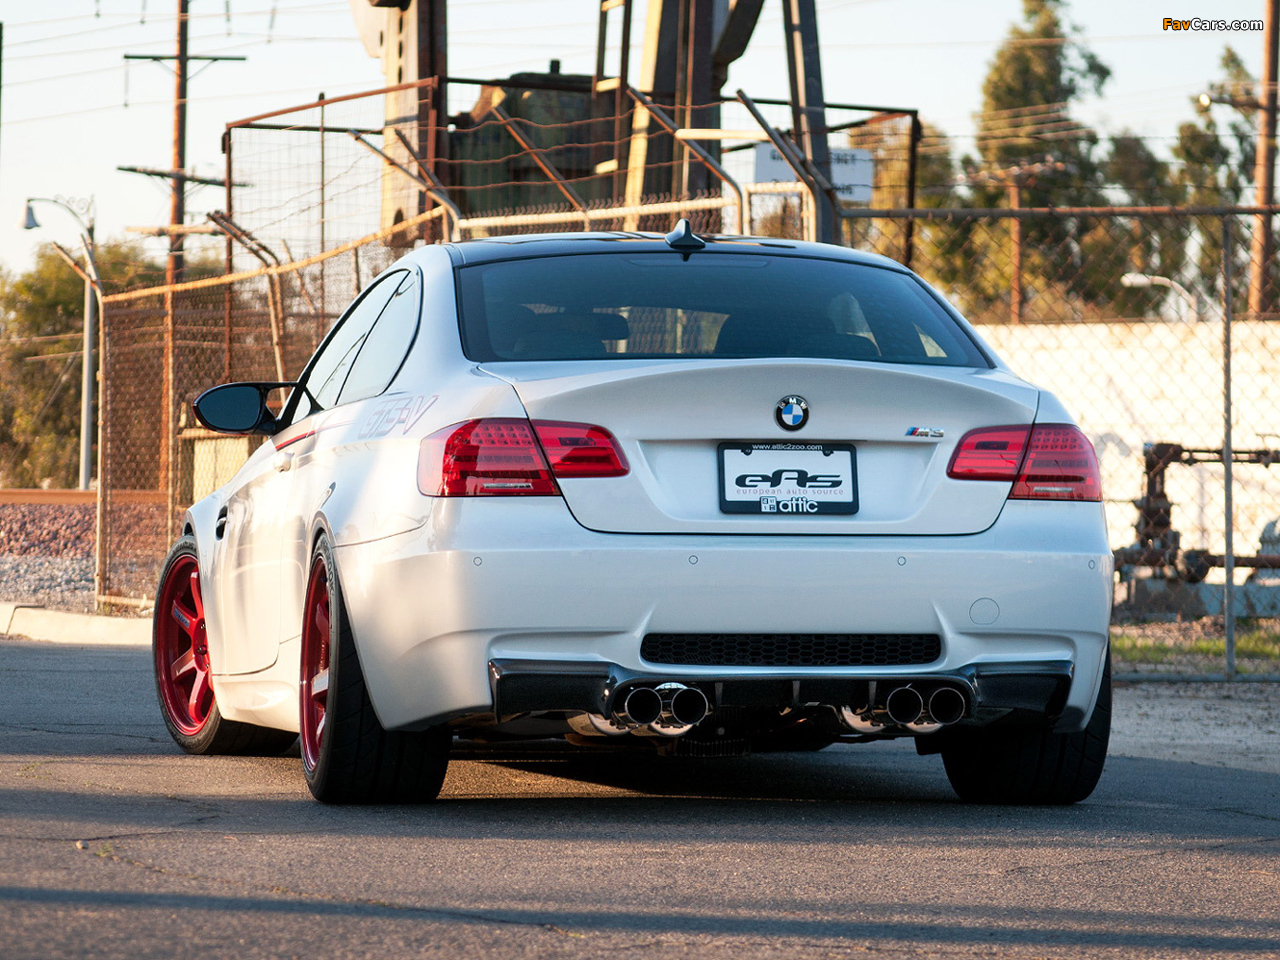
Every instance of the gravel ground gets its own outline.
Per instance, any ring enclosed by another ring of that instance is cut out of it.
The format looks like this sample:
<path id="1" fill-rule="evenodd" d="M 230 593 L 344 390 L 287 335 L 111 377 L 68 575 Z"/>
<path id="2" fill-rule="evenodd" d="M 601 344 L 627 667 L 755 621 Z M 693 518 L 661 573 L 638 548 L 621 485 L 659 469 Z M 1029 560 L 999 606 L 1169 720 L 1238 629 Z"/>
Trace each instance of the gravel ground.
<path id="1" fill-rule="evenodd" d="M 91 505 L 32 505 L 2 504 L 0 508 L 0 601 L 39 604 L 47 607 L 91 613 L 94 607 L 93 572 L 95 508 Z"/>
<path id="2" fill-rule="evenodd" d="M 1111 755 L 1182 761 L 1211 766 L 1232 767 L 1280 775 L 1280 683 L 1176 683 L 1144 682 L 1117 684 L 1116 705 L 1110 750 Z"/>
<path id="3" fill-rule="evenodd" d="M 94 612 L 93 574 L 94 564 L 93 558 L 20 556 L 0 554 L 0 601 L 41 605 L 49 608 L 81 612 Z"/>

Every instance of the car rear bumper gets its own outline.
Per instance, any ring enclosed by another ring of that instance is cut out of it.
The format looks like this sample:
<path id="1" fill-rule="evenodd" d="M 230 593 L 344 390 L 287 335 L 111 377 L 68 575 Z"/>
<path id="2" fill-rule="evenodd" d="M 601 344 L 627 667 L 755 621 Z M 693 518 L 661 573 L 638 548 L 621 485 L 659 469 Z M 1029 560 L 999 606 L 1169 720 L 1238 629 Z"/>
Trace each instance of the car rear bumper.
<path id="1" fill-rule="evenodd" d="M 1065 699 L 1045 693 L 1043 715 L 1056 716 L 1059 730 L 1080 729 L 1093 709 L 1107 647 L 1113 571 L 1100 504 L 1009 502 L 996 524 L 981 534 L 949 537 L 733 536 L 601 534 L 580 527 L 560 499 L 440 500 L 428 522 L 412 532 L 336 548 L 339 573 L 370 694 L 385 727 L 406 730 L 474 713 L 514 713 L 494 676 L 495 664 L 535 664 L 540 687 L 563 665 L 564 677 L 676 679 L 704 684 L 728 680 L 775 681 L 964 678 L 978 691 L 985 674 L 1061 675 L 1064 663 L 1070 676 Z M 653 664 L 641 657 L 641 642 L 651 633 L 848 634 L 937 634 L 941 654 L 930 663 L 869 666 L 749 666 Z M 525 698 L 519 709 L 577 709 L 547 699 L 542 707 Z"/>

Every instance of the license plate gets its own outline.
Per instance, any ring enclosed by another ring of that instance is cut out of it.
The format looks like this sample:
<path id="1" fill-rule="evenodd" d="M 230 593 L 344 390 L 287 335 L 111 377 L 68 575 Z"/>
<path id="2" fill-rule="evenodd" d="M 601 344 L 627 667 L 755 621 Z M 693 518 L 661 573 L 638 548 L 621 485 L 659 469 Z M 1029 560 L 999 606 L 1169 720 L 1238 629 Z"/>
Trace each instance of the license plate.
<path id="1" fill-rule="evenodd" d="M 805 516 L 855 513 L 858 508 L 855 448 L 849 444 L 763 443 L 728 442 L 719 444 L 720 504 L 723 513 L 781 516 Z"/>

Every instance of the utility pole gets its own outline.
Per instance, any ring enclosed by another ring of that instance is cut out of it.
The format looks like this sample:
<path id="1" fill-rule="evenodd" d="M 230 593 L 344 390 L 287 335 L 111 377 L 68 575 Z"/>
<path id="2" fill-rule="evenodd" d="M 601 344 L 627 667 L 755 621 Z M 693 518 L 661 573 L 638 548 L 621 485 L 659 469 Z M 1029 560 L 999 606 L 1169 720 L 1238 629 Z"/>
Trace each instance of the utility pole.
<path id="1" fill-rule="evenodd" d="M 178 0 L 176 52 L 175 65 L 175 89 L 173 131 L 173 157 L 172 170 L 185 171 L 189 0 Z M 179 232 L 170 234 L 168 255 L 166 265 L 166 286 L 180 282 L 184 270 L 184 236 Z M 170 227 L 182 226 L 185 219 L 185 182 L 175 178 L 172 183 Z"/>
<path id="2" fill-rule="evenodd" d="M 1019 326 L 1022 321 L 1022 311 L 1024 299 L 1022 283 L 1022 257 L 1024 246 L 1024 235 L 1023 222 L 1021 216 L 1013 216 L 1011 225 L 1013 241 L 1011 257 L 1011 277 L 1010 324 Z M 1024 177 L 1015 172 L 1006 182 L 1010 209 L 1021 210 L 1021 189 Z"/>
<path id="3" fill-rule="evenodd" d="M 1010 209 L 1016 211 L 1022 209 L 1022 188 L 1033 183 L 1037 175 L 1044 172 L 1064 170 L 1065 164 L 1047 157 L 1043 161 L 1034 163 L 1023 161 L 1004 170 L 982 172 L 960 179 L 962 183 L 1001 186 L 1005 188 Z M 1011 231 L 1012 245 L 1011 260 L 1010 325 L 1022 324 L 1024 299 L 1022 266 L 1025 238 L 1023 218 L 1015 214 L 1012 218 Z"/>
<path id="4" fill-rule="evenodd" d="M 189 22 L 189 0 L 178 0 L 175 56 L 125 54 L 125 60 L 174 61 L 175 88 L 173 112 L 173 135 L 172 170 L 167 172 L 129 168 L 118 169 L 171 179 L 171 199 L 169 247 L 166 265 L 166 284 L 171 285 L 182 281 L 185 266 L 184 233 L 181 229 L 185 220 L 185 191 L 187 182 L 192 181 L 222 186 L 222 181 L 193 178 L 185 173 L 188 70 L 190 61 L 244 61 L 244 56 L 193 56 L 189 54 L 188 30 Z"/>
<path id="5" fill-rule="evenodd" d="M 1255 167 L 1256 206 L 1270 206 L 1274 198 L 1274 171 L 1276 144 L 1277 78 L 1277 60 L 1278 44 L 1277 19 L 1280 12 L 1280 0 L 1266 0 L 1266 21 L 1264 39 L 1264 70 L 1260 89 Z M 1251 244 L 1251 266 L 1248 299 L 1248 314 L 1255 319 L 1270 310 L 1268 275 L 1273 253 L 1270 214 L 1256 214 Z"/>

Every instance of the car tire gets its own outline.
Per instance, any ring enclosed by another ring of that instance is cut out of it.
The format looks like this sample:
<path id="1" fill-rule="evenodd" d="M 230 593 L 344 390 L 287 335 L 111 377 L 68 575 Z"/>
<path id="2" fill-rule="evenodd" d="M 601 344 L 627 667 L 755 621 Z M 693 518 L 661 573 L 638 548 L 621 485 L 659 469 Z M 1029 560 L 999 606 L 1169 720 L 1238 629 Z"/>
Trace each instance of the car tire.
<path id="1" fill-rule="evenodd" d="M 187 534 L 176 542 L 163 565 L 153 617 L 153 664 L 157 695 L 166 727 L 176 743 L 190 754 L 271 755 L 281 753 L 297 739 L 293 733 L 222 718 L 212 686 L 213 669 L 209 659 L 196 539 Z"/>
<path id="2" fill-rule="evenodd" d="M 438 797 L 447 767 L 453 734 L 445 726 L 421 732 L 386 731 L 379 722 L 368 694 L 353 633 L 344 606 L 336 565 L 328 541 L 322 537 L 313 551 L 304 602 L 299 699 L 303 767 L 309 789 L 316 799 L 328 803 L 426 803 Z"/>
<path id="3" fill-rule="evenodd" d="M 1045 727 L 1011 727 L 958 732 L 941 752 L 949 782 L 964 802 L 988 804 L 1067 805 L 1086 799 L 1095 789 L 1103 770 L 1108 746 L 1112 704 L 1111 666 L 1108 654 L 1094 711 L 1084 731 L 1058 734 Z"/>

